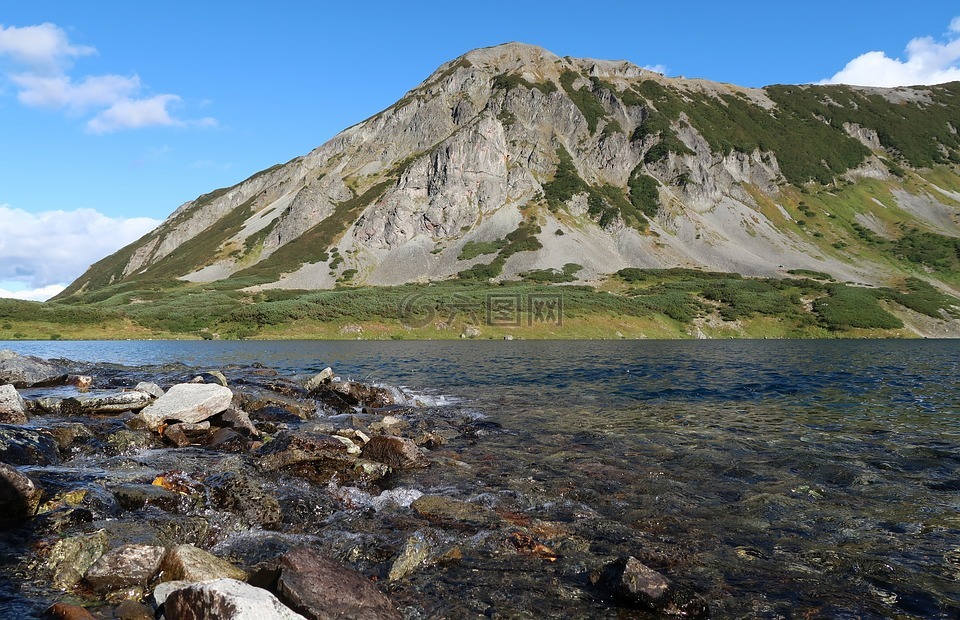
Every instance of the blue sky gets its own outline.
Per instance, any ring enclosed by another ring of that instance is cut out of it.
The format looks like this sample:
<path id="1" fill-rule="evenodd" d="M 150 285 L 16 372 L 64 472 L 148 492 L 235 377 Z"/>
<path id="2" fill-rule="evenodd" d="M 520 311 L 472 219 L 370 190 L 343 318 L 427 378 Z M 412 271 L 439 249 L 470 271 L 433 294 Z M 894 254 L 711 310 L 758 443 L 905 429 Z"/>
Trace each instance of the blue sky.
<path id="1" fill-rule="evenodd" d="M 949 2 L 917 0 L 909 4 L 876 2 L 703 2 L 667 3 L 609 2 L 351 2 L 329 7 L 317 2 L 97 2 L 33 1 L 3 4 L 0 14 L 0 295 L 44 299 L 78 276 L 90 264 L 145 233 L 181 204 L 215 188 L 232 185 L 260 170 L 308 152 L 343 129 L 389 106 L 443 63 L 472 49 L 515 40 L 540 45 L 560 55 L 626 60 L 681 75 L 752 86 L 829 81 L 883 85 L 960 79 L 960 7 Z"/>

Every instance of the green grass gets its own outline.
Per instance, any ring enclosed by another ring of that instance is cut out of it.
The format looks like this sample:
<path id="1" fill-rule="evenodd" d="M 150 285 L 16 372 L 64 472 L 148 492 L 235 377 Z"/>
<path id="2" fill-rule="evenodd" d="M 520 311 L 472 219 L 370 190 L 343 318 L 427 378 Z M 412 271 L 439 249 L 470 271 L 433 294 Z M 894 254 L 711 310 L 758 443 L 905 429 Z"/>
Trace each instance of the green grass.
<path id="1" fill-rule="evenodd" d="M 607 117 L 607 112 L 592 89 L 584 86 L 578 89 L 572 88 L 575 81 L 583 76 L 577 72 L 567 69 L 561 73 L 560 78 L 561 86 L 579 110 L 587 122 L 588 129 L 591 134 L 595 133 L 599 121 Z"/>
<path id="2" fill-rule="evenodd" d="M 479 256 L 496 253 L 506 246 L 507 242 L 504 238 L 492 241 L 484 242 L 477 242 L 469 241 L 465 243 L 457 260 L 470 260 Z"/>

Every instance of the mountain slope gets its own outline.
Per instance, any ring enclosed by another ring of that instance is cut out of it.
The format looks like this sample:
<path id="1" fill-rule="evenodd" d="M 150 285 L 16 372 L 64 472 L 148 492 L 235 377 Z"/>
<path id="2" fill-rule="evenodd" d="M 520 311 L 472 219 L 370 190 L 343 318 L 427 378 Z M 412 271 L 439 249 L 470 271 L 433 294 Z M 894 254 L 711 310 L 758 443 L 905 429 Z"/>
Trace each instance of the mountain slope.
<path id="1" fill-rule="evenodd" d="M 960 286 L 960 135 L 960 83 L 914 88 L 881 89 L 838 86 L 776 86 L 759 89 L 665 77 L 624 62 L 561 58 L 541 48 L 513 43 L 471 52 L 445 65 L 389 109 L 346 130 L 309 154 L 182 205 L 157 230 L 91 267 L 58 298 L 83 300 L 96 292 L 174 280 L 248 289 L 323 289 L 356 284 L 389 285 L 450 279 L 511 279 L 532 271 L 569 269 L 576 279 L 592 283 L 624 268 L 689 268 L 772 277 L 798 270 L 825 272 L 840 280 L 884 286 L 914 275 L 956 295 Z"/>

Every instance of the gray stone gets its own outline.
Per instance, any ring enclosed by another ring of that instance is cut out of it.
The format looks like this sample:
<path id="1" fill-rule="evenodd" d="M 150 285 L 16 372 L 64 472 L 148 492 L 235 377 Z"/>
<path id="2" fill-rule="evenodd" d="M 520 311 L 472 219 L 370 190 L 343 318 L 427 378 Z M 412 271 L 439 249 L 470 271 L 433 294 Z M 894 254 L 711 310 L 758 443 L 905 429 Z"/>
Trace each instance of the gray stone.
<path id="1" fill-rule="evenodd" d="M 13 385 L 8 384 L 6 385 L 0 385 L 0 423 L 17 424 L 23 424 L 27 422 L 26 412 L 27 408 L 27 404 Z"/>
<path id="2" fill-rule="evenodd" d="M 91 587 L 100 592 L 108 592 L 133 587 L 146 587 L 159 573 L 161 561 L 165 553 L 165 549 L 159 546 L 136 544 L 131 544 L 112 549 L 103 554 L 88 570 L 84 579 Z"/>
<path id="3" fill-rule="evenodd" d="M 232 403 L 233 393 L 229 388 L 215 384 L 178 384 L 173 386 L 162 396 L 142 411 L 141 415 L 151 429 L 155 429 L 168 420 L 192 423 L 201 422 L 228 409 Z"/>
<path id="4" fill-rule="evenodd" d="M 260 437 L 261 434 L 251 420 L 248 414 L 243 410 L 234 408 L 230 408 L 223 412 L 218 416 L 220 422 L 245 435 L 252 437 Z"/>
<path id="5" fill-rule="evenodd" d="M 79 396 L 63 399 L 60 405 L 60 413 L 64 415 L 107 414 L 112 414 L 130 411 L 139 411 L 154 401 L 154 397 L 147 393 L 135 390 L 131 391 Z"/>
<path id="6" fill-rule="evenodd" d="M 416 571 L 433 554 L 434 542 L 421 532 L 416 532 L 413 536 L 409 537 L 391 567 L 388 576 L 389 582 L 397 581 Z"/>
<path id="7" fill-rule="evenodd" d="M 169 550 L 163 559 L 161 568 L 164 581 L 178 580 L 197 581 L 225 578 L 244 580 L 248 577 L 245 571 L 212 554 L 192 545 L 184 544 L 175 547 Z"/>
<path id="8" fill-rule="evenodd" d="M 156 585 L 152 593 L 152 602 L 155 606 L 159 607 L 163 605 L 170 594 L 176 591 L 192 585 L 196 582 L 184 580 L 175 580 L 162 582 Z"/>
<path id="9" fill-rule="evenodd" d="M 18 465 L 55 465 L 60 463 L 60 457 L 57 442 L 51 434 L 44 431 L 12 425 L 0 424 L 0 462 Z"/>
<path id="10" fill-rule="evenodd" d="M 304 386 L 307 391 L 313 391 L 321 386 L 330 382 L 334 375 L 332 368 L 327 367 L 306 382 Z"/>
<path id="11" fill-rule="evenodd" d="M 417 444 L 412 440 L 401 437 L 378 435 L 371 438 L 364 446 L 362 452 L 364 458 L 383 463 L 397 470 L 424 468 L 429 466 L 429 462 Z"/>
<path id="12" fill-rule="evenodd" d="M 167 620 L 198 620 L 202 618 L 221 620 L 304 620 L 304 617 L 294 612 L 280 603 L 274 595 L 265 590 L 234 579 L 217 579 L 193 584 L 169 593 L 164 602 L 164 615 Z"/>
<path id="13" fill-rule="evenodd" d="M 160 386 L 155 383 L 149 382 L 139 382 L 134 388 L 135 390 L 143 392 L 155 398 L 159 398 L 164 395 L 164 390 Z"/>
<path id="14" fill-rule="evenodd" d="M 38 385 L 52 385 L 65 383 L 67 379 L 66 369 L 54 363 L 32 356 L 22 356 L 10 350 L 1 350 L 0 355 L 0 384 L 11 384 L 18 388 L 26 388 Z"/>
<path id="15" fill-rule="evenodd" d="M 328 559 L 307 548 L 298 548 L 287 553 L 279 560 L 278 597 L 291 608 L 311 620 L 397 620 L 401 618 L 391 600 L 371 583 L 365 576 L 350 568 Z"/>
<path id="16" fill-rule="evenodd" d="M 62 539 L 55 544 L 45 562 L 45 567 L 51 572 L 51 581 L 54 587 L 61 589 L 67 589 L 71 588 L 82 579 L 86 572 L 108 548 L 108 539 L 105 531 L 101 530 L 90 534 L 80 535 Z"/>
<path id="17" fill-rule="evenodd" d="M 29 477 L 10 465 L 0 462 L 0 522 L 15 520 L 32 516 L 37 512 L 43 493 L 34 481 Z"/>

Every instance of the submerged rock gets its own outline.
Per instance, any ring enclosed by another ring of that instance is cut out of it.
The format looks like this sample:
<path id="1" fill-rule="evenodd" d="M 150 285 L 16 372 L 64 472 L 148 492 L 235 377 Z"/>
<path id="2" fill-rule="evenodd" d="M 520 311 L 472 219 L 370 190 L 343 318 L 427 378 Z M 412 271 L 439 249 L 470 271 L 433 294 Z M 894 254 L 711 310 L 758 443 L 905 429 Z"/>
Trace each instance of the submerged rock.
<path id="1" fill-rule="evenodd" d="M 601 571 L 591 576 L 591 581 L 611 593 L 618 601 L 627 606 L 655 611 L 660 613 L 695 618 L 709 618 L 709 610 L 706 602 L 695 595 L 685 593 L 677 589 L 666 577 L 630 556 L 618 559 L 604 567 Z"/>
<path id="2" fill-rule="evenodd" d="M 32 516 L 37 512 L 43 494 L 42 491 L 32 479 L 8 464 L 0 463 L 0 522 L 16 520 Z"/>
<path id="3" fill-rule="evenodd" d="M 440 495 L 423 495 L 411 503 L 410 507 L 420 515 L 432 522 L 481 528 L 491 527 L 501 522 L 501 518 L 485 507 L 480 505 Z"/>
<path id="4" fill-rule="evenodd" d="M 164 608 L 164 616 L 169 620 L 182 620 L 208 618 L 219 620 L 303 620 L 304 617 L 287 608 L 271 593 L 238 580 L 230 579 L 217 579 L 193 584 L 170 593 L 165 599 Z"/>
<path id="5" fill-rule="evenodd" d="M 12 425 L 0 424 L 0 462 L 18 465 L 55 465 L 60 463 L 60 456 L 57 443 L 52 435 L 44 431 Z"/>
<path id="6" fill-rule="evenodd" d="M 0 385 L 0 423 L 15 424 L 23 424 L 27 422 L 26 412 L 27 410 L 27 404 L 13 385 Z"/>
<path id="7" fill-rule="evenodd" d="M 96 620 L 95 616 L 83 607 L 61 602 L 57 602 L 45 611 L 45 615 L 56 620 Z"/>
<path id="8" fill-rule="evenodd" d="M 191 423 L 201 422 L 226 410 L 230 407 L 233 397 L 232 390 L 219 384 L 178 384 L 173 386 L 162 396 L 143 410 L 140 414 L 151 429 L 156 429 L 167 420 Z"/>
<path id="9" fill-rule="evenodd" d="M 299 548 L 290 551 L 281 558 L 279 564 L 279 575 L 276 588 L 280 599 L 290 607 L 311 620 L 399 620 L 401 617 L 390 599 L 372 584 L 366 577 L 350 568 L 328 559 L 307 548 Z"/>

